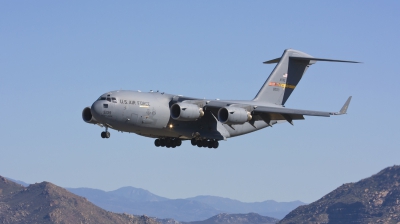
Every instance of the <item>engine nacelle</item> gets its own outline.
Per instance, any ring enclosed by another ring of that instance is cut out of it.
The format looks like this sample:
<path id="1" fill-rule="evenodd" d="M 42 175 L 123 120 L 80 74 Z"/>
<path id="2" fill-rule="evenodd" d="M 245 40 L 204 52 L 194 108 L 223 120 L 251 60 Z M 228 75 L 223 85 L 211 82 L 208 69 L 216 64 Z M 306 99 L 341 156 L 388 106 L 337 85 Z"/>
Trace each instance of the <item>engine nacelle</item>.
<path id="1" fill-rule="evenodd" d="M 170 110 L 171 118 L 181 121 L 194 121 L 204 116 L 204 112 L 203 109 L 198 106 L 194 104 L 184 103 L 176 103 L 172 105 Z"/>
<path id="2" fill-rule="evenodd" d="M 242 124 L 246 122 L 251 120 L 252 118 L 251 113 L 246 110 L 242 108 L 236 107 L 223 107 L 225 108 L 220 108 L 218 112 L 218 119 L 221 123 L 228 124 Z"/>
<path id="3" fill-rule="evenodd" d="M 89 107 L 87 107 L 83 109 L 82 113 L 82 117 L 85 122 L 93 124 L 97 124 L 98 123 L 92 115 L 91 110 L 91 108 Z"/>

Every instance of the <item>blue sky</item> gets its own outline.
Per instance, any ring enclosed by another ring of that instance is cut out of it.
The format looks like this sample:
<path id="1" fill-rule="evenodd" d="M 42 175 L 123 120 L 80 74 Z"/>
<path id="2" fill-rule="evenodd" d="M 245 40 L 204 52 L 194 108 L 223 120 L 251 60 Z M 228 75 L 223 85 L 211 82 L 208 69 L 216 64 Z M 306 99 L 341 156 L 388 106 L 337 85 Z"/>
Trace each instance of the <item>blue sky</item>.
<path id="1" fill-rule="evenodd" d="M 64 187 L 88 187 L 106 190 L 112 190 L 125 186 L 141 187 L 161 196 L 172 198 L 182 198 L 200 195 L 214 195 L 250 202 L 267 200 L 312 202 L 344 183 L 357 181 L 373 174 L 388 166 L 399 164 L 400 153 L 398 84 L 400 80 L 398 69 L 400 46 L 400 3 L 396 1 L 283 1 L 279 2 L 265 1 L 84 1 L 0 1 L 0 93 L 3 98 L 0 114 L 2 118 L 0 158 L 0 175 L 33 183 L 46 180 Z M 111 132 L 111 138 L 106 140 L 100 138 L 101 127 L 82 122 L 81 111 L 102 94 L 111 90 L 123 89 L 149 91 L 155 90 L 195 97 L 230 99 L 253 99 L 275 65 L 263 65 L 263 61 L 279 57 L 285 48 L 293 48 L 318 57 L 360 61 L 364 64 L 318 62 L 309 69 L 285 105 L 291 108 L 331 111 L 338 111 L 349 95 L 354 97 L 347 115 L 328 118 L 306 117 L 306 121 L 296 121 L 294 125 L 282 124 L 221 143 L 217 150 L 195 148 L 186 142 L 179 149 L 154 148 L 153 140 L 132 134 Z"/>

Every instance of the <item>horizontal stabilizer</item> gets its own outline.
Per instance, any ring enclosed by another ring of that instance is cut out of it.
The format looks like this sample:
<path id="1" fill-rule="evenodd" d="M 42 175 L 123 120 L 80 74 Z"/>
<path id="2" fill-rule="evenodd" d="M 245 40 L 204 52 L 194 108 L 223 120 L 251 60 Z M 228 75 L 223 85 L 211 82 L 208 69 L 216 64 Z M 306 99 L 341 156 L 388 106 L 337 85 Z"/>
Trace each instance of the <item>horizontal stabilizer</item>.
<path id="1" fill-rule="evenodd" d="M 327 59 L 321 58 L 305 57 L 299 57 L 291 56 L 289 57 L 297 60 L 301 60 L 318 61 L 323 61 L 334 62 L 338 62 L 355 63 L 360 63 L 362 62 L 351 61 L 343 60 Z"/>
<path id="2" fill-rule="evenodd" d="M 302 57 L 290 56 L 289 58 L 291 59 L 307 61 L 320 61 L 337 62 L 354 63 L 360 63 L 362 62 L 352 61 L 342 60 L 328 59 L 320 58 L 306 57 Z M 281 59 L 282 58 L 277 58 L 268 61 L 262 62 L 265 64 L 272 64 L 279 63 Z"/>

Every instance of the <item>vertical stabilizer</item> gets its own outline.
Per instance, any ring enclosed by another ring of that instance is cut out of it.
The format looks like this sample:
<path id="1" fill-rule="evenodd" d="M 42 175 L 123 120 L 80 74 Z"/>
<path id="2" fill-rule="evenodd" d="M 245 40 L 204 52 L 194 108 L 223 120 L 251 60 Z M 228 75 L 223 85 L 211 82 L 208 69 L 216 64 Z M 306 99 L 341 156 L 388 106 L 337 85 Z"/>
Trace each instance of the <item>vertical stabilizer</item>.
<path id="1" fill-rule="evenodd" d="M 262 102 L 271 103 L 279 105 L 284 105 L 287 100 L 291 94 L 298 84 L 303 75 L 306 71 L 309 66 L 315 62 L 311 60 L 313 57 L 305 53 L 296 50 L 290 49 L 286 49 L 281 58 L 277 58 L 263 63 L 269 64 L 274 63 L 278 63 L 254 99 L 254 101 L 258 101 Z M 303 60 L 306 58 L 310 58 L 310 60 Z M 298 60 L 298 58 L 302 58 L 302 60 Z"/>

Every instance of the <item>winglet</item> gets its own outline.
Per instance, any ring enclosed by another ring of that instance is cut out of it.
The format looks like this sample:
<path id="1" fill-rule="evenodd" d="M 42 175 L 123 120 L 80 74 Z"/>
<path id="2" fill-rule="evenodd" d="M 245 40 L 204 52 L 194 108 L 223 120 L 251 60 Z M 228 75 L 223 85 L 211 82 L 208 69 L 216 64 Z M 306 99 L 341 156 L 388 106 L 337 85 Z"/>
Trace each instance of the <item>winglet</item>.
<path id="1" fill-rule="evenodd" d="M 347 110 L 349 106 L 352 96 L 350 96 L 345 103 L 339 112 L 331 113 L 331 115 L 340 115 L 347 114 Z"/>

